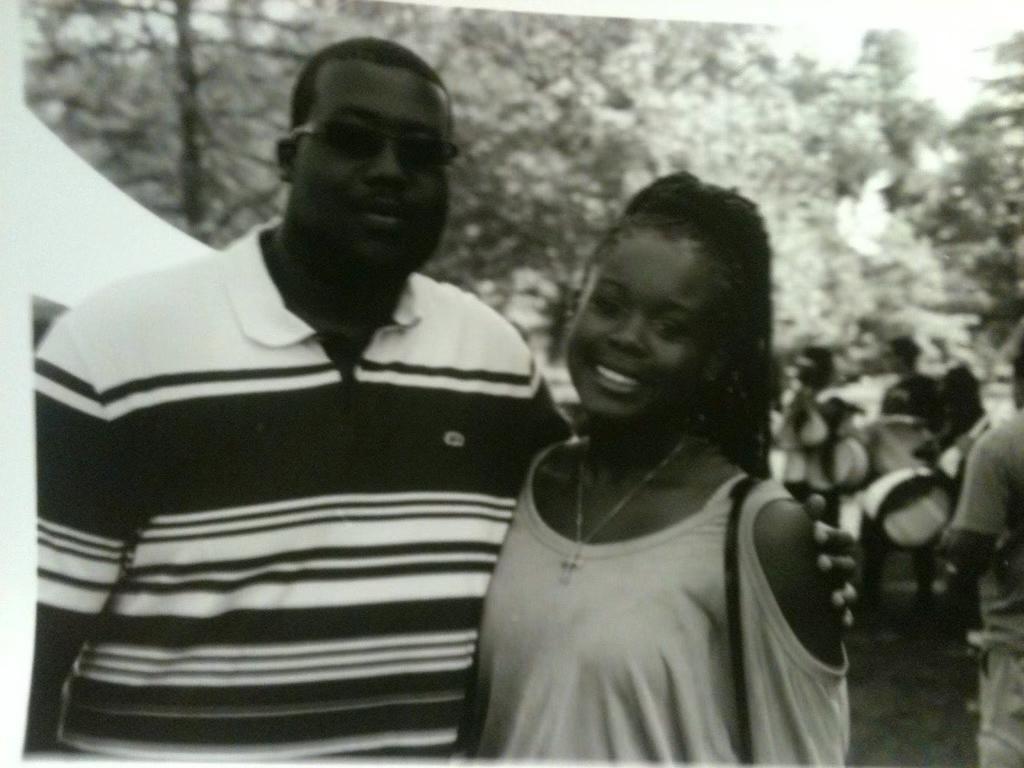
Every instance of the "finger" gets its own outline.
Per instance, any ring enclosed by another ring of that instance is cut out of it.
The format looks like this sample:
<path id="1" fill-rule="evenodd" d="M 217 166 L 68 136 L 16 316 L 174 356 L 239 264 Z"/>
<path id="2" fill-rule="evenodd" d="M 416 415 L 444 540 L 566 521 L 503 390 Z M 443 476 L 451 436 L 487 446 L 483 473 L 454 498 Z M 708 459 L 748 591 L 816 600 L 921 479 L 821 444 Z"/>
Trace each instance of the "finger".
<path id="1" fill-rule="evenodd" d="M 825 506 L 825 498 L 819 494 L 811 494 L 805 501 L 803 505 L 805 513 L 813 520 L 818 520 L 824 512 Z"/>
<path id="2" fill-rule="evenodd" d="M 829 549 L 841 551 L 852 547 L 855 542 L 853 535 L 847 530 L 831 526 L 817 519 L 814 524 L 813 535 L 816 543 L 820 545 L 828 545 Z"/>
<path id="3" fill-rule="evenodd" d="M 856 590 L 850 582 L 845 582 L 842 586 L 832 591 L 830 598 L 833 606 L 849 608 L 856 603 L 858 596 Z"/>
<path id="4" fill-rule="evenodd" d="M 818 555 L 817 564 L 820 571 L 825 572 L 834 572 L 847 578 L 852 577 L 856 572 L 857 563 L 855 558 L 851 556 L 826 554 L 823 553 Z"/>
<path id="5" fill-rule="evenodd" d="M 848 609 L 844 612 L 842 621 L 845 628 L 849 628 L 853 626 L 854 622 L 854 618 L 853 614 L 851 610 Z"/>
<path id="6" fill-rule="evenodd" d="M 843 588 L 843 594 L 845 603 L 849 606 L 855 604 L 859 597 L 857 590 L 851 583 L 847 582 Z"/>

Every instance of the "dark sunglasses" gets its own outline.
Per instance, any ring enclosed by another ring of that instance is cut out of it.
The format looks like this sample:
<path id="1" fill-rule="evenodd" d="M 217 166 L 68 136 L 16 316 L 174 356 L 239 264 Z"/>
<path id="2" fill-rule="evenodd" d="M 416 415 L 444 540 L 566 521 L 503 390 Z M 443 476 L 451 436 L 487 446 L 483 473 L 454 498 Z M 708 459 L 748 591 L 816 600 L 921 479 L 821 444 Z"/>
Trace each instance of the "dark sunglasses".
<path id="1" fill-rule="evenodd" d="M 343 157 L 354 160 L 366 160 L 379 156 L 388 141 L 392 142 L 399 163 L 408 168 L 432 168 L 446 165 L 458 155 L 458 149 L 453 143 L 430 135 L 390 131 L 354 122 L 334 121 L 319 125 L 307 123 L 294 128 L 289 135 L 293 139 L 304 134 L 317 137 Z"/>

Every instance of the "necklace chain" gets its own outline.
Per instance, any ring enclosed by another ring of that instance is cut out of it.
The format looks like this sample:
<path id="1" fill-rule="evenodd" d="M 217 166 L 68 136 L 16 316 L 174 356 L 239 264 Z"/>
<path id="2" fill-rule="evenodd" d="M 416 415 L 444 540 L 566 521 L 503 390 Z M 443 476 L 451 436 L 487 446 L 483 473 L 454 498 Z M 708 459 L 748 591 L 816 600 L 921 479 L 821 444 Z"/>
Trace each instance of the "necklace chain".
<path id="1" fill-rule="evenodd" d="M 686 441 L 684 436 L 659 462 L 642 477 L 640 481 L 630 488 L 608 512 L 598 520 L 584 538 L 583 533 L 584 514 L 583 509 L 584 473 L 586 453 L 585 449 L 580 452 L 577 480 L 575 515 L 575 546 L 571 557 L 563 562 L 561 580 L 564 584 L 569 582 L 572 572 L 581 566 L 582 548 L 591 541 L 601 529 L 618 515 L 640 491 L 644 487 L 666 466 L 678 455 Z"/>

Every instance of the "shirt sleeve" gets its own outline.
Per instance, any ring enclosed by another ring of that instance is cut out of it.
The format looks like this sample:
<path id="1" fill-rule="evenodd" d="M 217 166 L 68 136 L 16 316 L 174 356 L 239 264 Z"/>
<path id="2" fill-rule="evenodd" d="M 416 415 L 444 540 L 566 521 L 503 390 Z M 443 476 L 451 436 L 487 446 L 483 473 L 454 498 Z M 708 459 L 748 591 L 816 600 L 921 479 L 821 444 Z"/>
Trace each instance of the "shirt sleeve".
<path id="1" fill-rule="evenodd" d="M 980 533 L 998 535 L 1004 530 L 1011 491 L 1007 469 L 1002 461 L 998 433 L 989 433 L 976 443 L 968 455 L 962 490 L 951 526 L 955 529 L 962 529 Z"/>
<path id="2" fill-rule="evenodd" d="M 112 421 L 75 338 L 70 314 L 57 321 L 39 349 L 35 364 L 38 517 L 37 521 L 39 604 L 82 614 L 100 613 L 121 571 L 128 533 L 115 479 L 119 467 Z"/>

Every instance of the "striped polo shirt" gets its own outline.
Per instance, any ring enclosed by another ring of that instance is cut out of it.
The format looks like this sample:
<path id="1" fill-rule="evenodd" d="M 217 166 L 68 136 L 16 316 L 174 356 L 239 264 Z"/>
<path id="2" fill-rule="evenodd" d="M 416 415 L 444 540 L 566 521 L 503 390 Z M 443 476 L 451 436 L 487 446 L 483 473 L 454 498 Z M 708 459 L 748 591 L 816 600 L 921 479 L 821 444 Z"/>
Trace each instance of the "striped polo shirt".
<path id="1" fill-rule="evenodd" d="M 510 325 L 468 293 L 413 274 L 388 326 L 379 329 L 349 376 L 332 365 L 311 328 L 287 309 L 268 274 L 254 232 L 227 249 L 186 265 L 115 285 L 58 320 L 39 350 L 37 364 L 40 602 L 55 609 L 100 616 L 97 631 L 81 650 L 66 685 L 60 738 L 80 748 L 112 755 L 185 759 L 294 759 L 335 755 L 444 756 L 452 752 L 476 639 L 481 605 L 530 455 L 564 431 L 524 343 Z"/>

